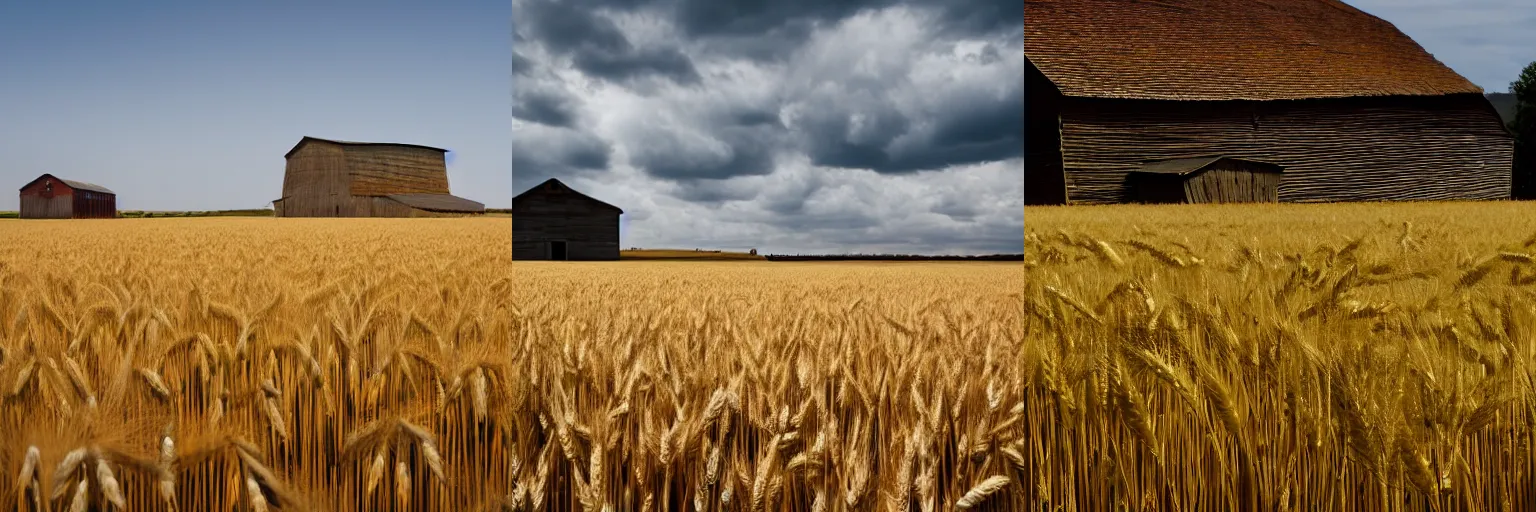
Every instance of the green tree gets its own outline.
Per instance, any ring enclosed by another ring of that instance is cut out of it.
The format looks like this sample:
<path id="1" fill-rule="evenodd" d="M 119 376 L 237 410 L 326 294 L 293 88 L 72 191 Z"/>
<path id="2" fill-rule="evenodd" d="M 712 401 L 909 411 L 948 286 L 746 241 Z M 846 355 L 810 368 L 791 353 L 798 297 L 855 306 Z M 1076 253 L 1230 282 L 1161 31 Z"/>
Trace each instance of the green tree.
<path id="1" fill-rule="evenodd" d="M 1536 198 L 1536 61 L 1526 66 L 1516 81 L 1512 82 L 1510 88 L 1516 99 L 1516 114 L 1508 126 L 1515 138 L 1514 150 L 1514 172 L 1516 188 L 1513 192 L 1516 198 L 1527 199 Z"/>

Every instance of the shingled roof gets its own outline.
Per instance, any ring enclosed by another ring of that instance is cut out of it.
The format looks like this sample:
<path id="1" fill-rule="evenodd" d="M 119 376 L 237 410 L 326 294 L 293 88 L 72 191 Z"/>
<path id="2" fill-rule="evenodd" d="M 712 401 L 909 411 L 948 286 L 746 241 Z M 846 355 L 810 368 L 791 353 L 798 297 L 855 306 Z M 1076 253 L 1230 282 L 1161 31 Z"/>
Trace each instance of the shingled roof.
<path id="1" fill-rule="evenodd" d="M 1336 0 L 1025 0 L 1025 57 L 1067 96 L 1105 98 L 1179 100 L 1270 100 L 1377 96 L 1482 93 L 1481 89 L 1443 64 L 1390 23 Z"/>

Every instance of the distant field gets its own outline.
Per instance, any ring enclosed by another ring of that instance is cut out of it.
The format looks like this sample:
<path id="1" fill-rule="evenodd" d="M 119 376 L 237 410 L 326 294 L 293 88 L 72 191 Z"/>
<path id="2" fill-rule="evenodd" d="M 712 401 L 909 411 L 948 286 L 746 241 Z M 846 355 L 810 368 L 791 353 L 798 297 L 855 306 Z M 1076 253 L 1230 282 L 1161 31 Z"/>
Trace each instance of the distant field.
<path id="1" fill-rule="evenodd" d="M 713 251 L 677 250 L 669 249 L 642 249 L 638 250 L 622 250 L 619 257 L 624 260 L 690 260 L 699 261 L 722 260 L 763 260 L 762 256 L 736 252 Z"/>
<path id="2" fill-rule="evenodd" d="M 1105 206 L 1025 208 L 1024 367 L 1027 412 L 1025 464 L 1042 479 L 1026 489 L 1032 509 L 1101 510 L 1536 510 L 1536 291 L 1536 202 L 1406 204 Z"/>

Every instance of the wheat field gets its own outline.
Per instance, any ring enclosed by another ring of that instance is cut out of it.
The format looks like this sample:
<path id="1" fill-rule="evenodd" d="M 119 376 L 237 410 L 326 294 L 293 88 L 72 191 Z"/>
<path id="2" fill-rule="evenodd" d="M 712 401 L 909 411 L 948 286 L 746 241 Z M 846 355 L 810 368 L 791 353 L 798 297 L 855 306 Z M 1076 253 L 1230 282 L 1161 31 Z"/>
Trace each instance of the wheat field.
<path id="1" fill-rule="evenodd" d="M 1528 203 L 1129 206 L 1026 208 L 1024 463 L 1038 479 L 1025 485 L 1031 510 L 1502 511 L 1536 508 L 1536 214 Z"/>
<path id="2" fill-rule="evenodd" d="M 1024 274 L 1017 264 L 776 264 L 755 262 L 511 263 L 508 219 L 299 219 L 213 218 L 0 222 L 0 506 L 20 510 L 338 511 L 369 510 L 1022 510 L 1036 474 L 1024 470 L 1036 456 L 1026 411 L 1032 374 L 1021 341 Z"/>

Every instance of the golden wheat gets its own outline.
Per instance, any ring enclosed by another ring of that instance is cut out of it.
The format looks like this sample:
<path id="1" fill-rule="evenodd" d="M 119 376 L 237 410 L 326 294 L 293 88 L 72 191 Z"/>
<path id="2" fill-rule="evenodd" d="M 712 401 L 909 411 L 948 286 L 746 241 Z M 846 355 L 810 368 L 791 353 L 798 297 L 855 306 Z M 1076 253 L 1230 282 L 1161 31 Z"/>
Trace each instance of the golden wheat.
<path id="1" fill-rule="evenodd" d="M 1071 208 L 1032 208 L 1028 211 L 1024 318 L 1025 430 L 1019 448 L 1002 451 L 1031 483 L 1021 487 L 1029 510 L 1267 510 L 1358 511 L 1529 510 L 1536 508 L 1536 363 L 1536 260 L 1529 255 L 1536 226 L 1525 203 L 1403 205 L 1275 205 Z"/>
<path id="2" fill-rule="evenodd" d="M 1025 510 L 1028 411 L 1021 310 L 1023 275 L 1018 266 L 982 264 L 510 263 L 510 223 L 503 219 L 146 219 L 0 223 L 0 381 L 5 383 L 0 429 L 0 498 L 22 510 L 329 510 L 942 510 L 961 504 L 988 510 Z"/>

